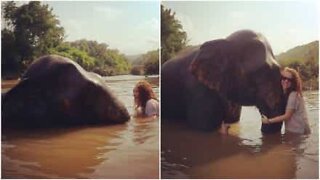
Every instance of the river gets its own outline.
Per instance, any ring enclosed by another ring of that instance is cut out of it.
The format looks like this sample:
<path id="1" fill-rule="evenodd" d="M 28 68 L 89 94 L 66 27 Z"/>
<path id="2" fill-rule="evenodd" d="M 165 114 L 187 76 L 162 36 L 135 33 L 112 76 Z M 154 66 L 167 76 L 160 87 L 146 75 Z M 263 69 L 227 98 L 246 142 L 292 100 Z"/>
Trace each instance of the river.
<path id="1" fill-rule="evenodd" d="M 260 131 L 260 115 L 256 107 L 243 107 L 242 110 L 240 122 L 231 126 L 229 135 L 222 135 L 216 132 L 201 132 L 193 130 L 181 123 L 162 121 L 161 128 L 161 177 L 164 178 L 246 178 L 263 178 L 267 179 L 271 178 L 280 179 L 278 178 L 319 179 L 319 136 L 318 131 L 319 123 L 319 114 L 318 91 L 309 91 L 304 93 L 310 125 L 311 125 L 312 134 L 298 136 L 284 133 L 282 128 L 282 134 L 268 135 L 262 135 Z"/>
<path id="2" fill-rule="evenodd" d="M 159 120 L 147 121 L 144 119 L 132 118 L 125 124 L 106 126 L 96 126 L 38 130 L 39 131 L 31 130 L 13 130 L 2 132 L 2 156 L 1 160 L 2 178 L 123 178 L 142 178 L 146 179 L 153 178 L 159 179 Z M 144 79 L 144 76 L 125 76 L 105 77 L 109 87 L 119 98 L 125 105 L 132 116 L 133 113 L 133 95 L 132 91 L 134 86 L 140 79 Z M 157 95 L 159 91 L 158 77 L 147 78 L 153 82 L 153 88 Z"/>

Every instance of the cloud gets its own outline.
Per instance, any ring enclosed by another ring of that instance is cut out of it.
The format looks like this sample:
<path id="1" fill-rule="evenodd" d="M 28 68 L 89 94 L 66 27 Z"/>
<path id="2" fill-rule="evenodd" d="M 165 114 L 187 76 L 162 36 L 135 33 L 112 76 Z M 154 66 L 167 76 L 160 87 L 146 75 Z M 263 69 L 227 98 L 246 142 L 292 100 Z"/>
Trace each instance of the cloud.
<path id="1" fill-rule="evenodd" d="M 106 18 L 105 20 L 114 20 L 122 16 L 123 14 L 124 13 L 120 10 L 115 8 L 108 7 L 94 6 L 93 9 L 94 13 L 100 14 Z"/>
<path id="2" fill-rule="evenodd" d="M 232 11 L 229 13 L 229 17 L 233 19 L 241 19 L 242 20 L 246 18 L 247 16 L 245 12 L 241 11 Z"/>
<path id="3" fill-rule="evenodd" d="M 148 38 L 147 43 L 150 44 L 150 48 L 153 49 L 159 49 L 159 42 L 160 42 L 159 38 Z"/>
<path id="4" fill-rule="evenodd" d="M 251 22 L 250 24 L 250 18 L 246 12 L 240 11 L 231 11 L 227 16 L 226 21 L 228 25 L 230 30 L 235 31 L 233 30 L 244 29 L 249 29 L 254 27 L 254 24 Z"/>
<path id="5" fill-rule="evenodd" d="M 186 14 L 180 12 L 176 12 L 176 19 L 180 21 L 180 22 L 183 27 L 183 32 L 184 30 L 187 34 L 187 39 L 191 42 L 188 42 L 192 44 L 196 44 L 200 41 L 201 41 L 197 36 L 199 33 L 199 31 L 193 22 L 190 16 Z"/>
<path id="6" fill-rule="evenodd" d="M 135 30 L 141 31 L 142 30 L 146 30 L 151 31 L 149 30 L 155 31 L 159 31 L 160 29 L 160 23 L 159 19 L 155 18 L 151 18 L 153 19 L 150 19 L 139 24 L 135 27 Z"/>
<path id="7" fill-rule="evenodd" d="M 119 42 L 119 47 L 121 46 L 124 52 L 128 53 L 126 54 L 131 54 L 146 53 L 147 51 L 154 50 L 159 48 L 159 42 L 160 24 L 160 20 L 156 18 L 152 18 L 145 21 L 143 21 L 138 24 L 130 30 L 130 34 L 128 34 L 124 37 L 126 37 L 121 44 Z"/>
<path id="8" fill-rule="evenodd" d="M 195 28 L 193 23 L 190 17 L 189 16 L 182 13 L 177 13 L 176 18 L 177 16 L 177 18 L 181 23 L 183 27 L 184 30 L 188 32 L 194 32 L 194 30 Z"/>
<path id="9" fill-rule="evenodd" d="M 79 37 L 81 37 L 85 38 L 87 37 L 83 37 L 83 30 L 86 29 L 86 25 L 87 26 L 85 22 L 76 20 L 74 19 L 65 19 L 65 21 L 61 21 L 61 24 L 64 28 L 66 32 L 65 31 L 66 37 L 66 39 L 70 41 L 79 39 Z"/>
<path id="10" fill-rule="evenodd" d="M 288 28 L 278 32 L 273 35 L 274 39 L 270 40 L 274 47 L 275 54 L 279 54 L 279 53 L 287 51 L 287 50 L 299 45 L 305 44 L 310 42 L 314 39 L 313 38 L 308 36 L 308 32 L 304 29 L 295 27 L 288 27 Z"/>

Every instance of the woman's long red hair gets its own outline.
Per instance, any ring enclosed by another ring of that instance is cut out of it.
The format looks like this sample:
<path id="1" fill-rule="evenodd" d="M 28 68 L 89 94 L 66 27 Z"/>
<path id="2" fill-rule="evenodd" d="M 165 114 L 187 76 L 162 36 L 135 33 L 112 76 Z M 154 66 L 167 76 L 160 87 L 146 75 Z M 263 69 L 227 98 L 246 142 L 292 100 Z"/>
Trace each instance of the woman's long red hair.
<path id="1" fill-rule="evenodd" d="M 143 108 L 143 110 L 145 109 L 147 101 L 151 99 L 155 99 L 157 100 L 155 93 L 153 91 L 151 84 L 144 80 L 140 81 L 139 81 L 134 88 L 135 89 L 133 90 L 138 92 L 136 97 L 135 95 L 134 99 L 135 109 L 139 108 L 139 107 Z"/>

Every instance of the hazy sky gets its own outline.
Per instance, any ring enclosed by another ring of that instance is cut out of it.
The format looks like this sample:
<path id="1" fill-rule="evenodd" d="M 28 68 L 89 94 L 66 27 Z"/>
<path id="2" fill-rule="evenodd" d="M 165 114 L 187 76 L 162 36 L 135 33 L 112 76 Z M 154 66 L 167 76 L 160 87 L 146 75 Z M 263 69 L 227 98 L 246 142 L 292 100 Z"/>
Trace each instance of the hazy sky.
<path id="1" fill-rule="evenodd" d="M 160 9 L 158 1 L 137 1 L 125 2 L 97 1 L 93 2 L 87 1 L 78 1 L 74 2 L 70 1 L 47 1 L 46 3 L 53 8 L 53 13 L 58 16 L 61 24 L 65 29 L 67 42 L 84 38 L 88 40 L 95 40 L 101 43 L 103 42 L 109 45 L 110 48 L 119 50 L 127 55 L 145 53 L 150 50 L 154 50 L 159 48 L 160 15 L 159 13 Z"/>
<path id="2" fill-rule="evenodd" d="M 176 18 L 181 21 L 184 29 L 187 33 L 190 45 L 201 44 L 206 41 L 218 38 L 222 38 L 227 36 L 233 32 L 242 29 L 251 29 L 264 34 L 269 41 L 275 54 L 280 53 L 296 46 L 316 40 L 319 38 L 319 4 L 315 1 L 309 1 L 305 2 L 301 1 L 281 2 L 272 1 L 266 2 L 261 1 L 231 2 L 226 1 L 206 2 L 176 1 L 172 2 L 166 1 L 161 3 L 167 8 L 169 8 L 176 12 Z"/>

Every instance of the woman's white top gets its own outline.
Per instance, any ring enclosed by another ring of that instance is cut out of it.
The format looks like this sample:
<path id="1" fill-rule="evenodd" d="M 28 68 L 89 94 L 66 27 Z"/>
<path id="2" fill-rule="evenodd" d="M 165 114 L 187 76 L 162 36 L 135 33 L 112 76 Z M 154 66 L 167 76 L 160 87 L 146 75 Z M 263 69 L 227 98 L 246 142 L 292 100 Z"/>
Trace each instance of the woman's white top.
<path id="1" fill-rule="evenodd" d="M 299 95 L 296 91 L 292 91 L 294 92 L 291 92 L 288 98 L 286 109 L 290 109 L 295 111 L 289 120 L 285 121 L 285 130 L 289 132 L 304 134 L 306 129 L 309 128 L 310 130 L 307 114 L 305 104 L 303 97 Z"/>
<path id="2" fill-rule="evenodd" d="M 145 113 L 148 116 L 159 115 L 159 102 L 157 100 L 153 99 L 149 99 L 146 104 Z"/>

